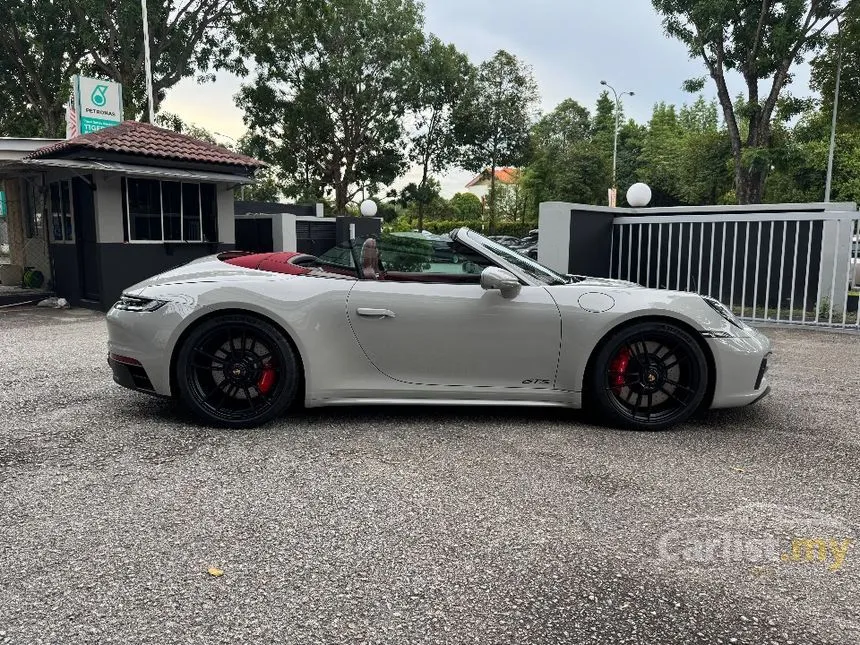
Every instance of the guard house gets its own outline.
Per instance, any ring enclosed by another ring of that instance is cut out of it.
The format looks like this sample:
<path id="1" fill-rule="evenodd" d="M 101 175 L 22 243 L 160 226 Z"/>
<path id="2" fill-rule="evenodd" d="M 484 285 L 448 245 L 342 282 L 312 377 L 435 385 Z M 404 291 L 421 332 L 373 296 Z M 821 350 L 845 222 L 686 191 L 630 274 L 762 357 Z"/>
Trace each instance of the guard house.
<path id="1" fill-rule="evenodd" d="M 149 124 L 129 121 L 86 135 L 42 145 L 16 159 L 7 159 L 0 167 L 0 177 L 5 187 L 8 214 L 7 231 L 10 263 L 34 264 L 25 248 L 41 241 L 48 251 L 39 268 L 55 294 L 66 298 L 73 305 L 106 310 L 117 300 L 123 289 L 152 275 L 205 255 L 235 248 L 234 188 L 254 182 L 253 174 L 264 163 L 213 144 Z"/>

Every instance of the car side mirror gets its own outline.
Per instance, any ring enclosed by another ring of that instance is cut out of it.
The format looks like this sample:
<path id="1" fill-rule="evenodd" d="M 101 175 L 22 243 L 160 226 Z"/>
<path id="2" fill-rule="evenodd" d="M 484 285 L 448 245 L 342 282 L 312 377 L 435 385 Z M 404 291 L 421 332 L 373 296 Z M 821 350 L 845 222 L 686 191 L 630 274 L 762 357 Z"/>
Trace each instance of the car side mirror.
<path id="1" fill-rule="evenodd" d="M 481 287 L 485 290 L 499 290 L 504 298 L 510 299 L 515 297 L 519 294 L 521 287 L 519 280 L 513 274 L 506 270 L 498 267 L 487 267 L 482 271 L 480 281 Z"/>

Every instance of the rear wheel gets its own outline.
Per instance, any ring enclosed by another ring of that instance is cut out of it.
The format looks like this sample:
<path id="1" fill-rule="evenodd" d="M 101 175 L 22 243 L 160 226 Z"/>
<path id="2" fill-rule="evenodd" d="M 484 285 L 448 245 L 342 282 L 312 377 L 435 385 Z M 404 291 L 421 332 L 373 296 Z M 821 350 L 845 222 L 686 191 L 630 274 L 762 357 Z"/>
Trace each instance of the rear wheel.
<path id="1" fill-rule="evenodd" d="M 659 430 L 681 422 L 690 417 L 702 403 L 708 387 L 708 372 L 706 358 L 700 346 L 688 332 L 669 324 L 661 323 L 641 323 L 621 330 L 606 341 L 598 352 L 590 376 L 591 395 L 602 418 L 611 424 L 639 430 Z"/>
<path id="2" fill-rule="evenodd" d="M 177 382 L 182 400 L 194 414 L 206 422 L 229 427 L 250 427 L 265 423 L 283 412 L 295 398 L 299 378 L 297 361 L 293 349 L 280 331 L 270 324 L 252 316 L 232 314 L 206 321 L 192 331 L 181 348 L 177 361 Z"/>

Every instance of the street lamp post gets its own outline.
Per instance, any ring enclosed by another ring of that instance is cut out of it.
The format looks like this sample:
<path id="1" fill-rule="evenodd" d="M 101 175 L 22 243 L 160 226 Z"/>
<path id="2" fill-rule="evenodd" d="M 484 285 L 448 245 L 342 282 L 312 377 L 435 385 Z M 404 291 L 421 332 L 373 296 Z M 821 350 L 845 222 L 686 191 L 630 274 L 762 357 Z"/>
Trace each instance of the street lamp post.
<path id="1" fill-rule="evenodd" d="M 842 65 L 842 55 L 841 24 L 839 19 L 839 15 L 836 16 L 837 30 L 837 65 L 831 131 L 826 180 L 825 194 L 824 199 L 826 203 L 830 202 L 831 194 L 834 157 L 835 153 L 836 131 L 841 77 Z"/>
<path id="2" fill-rule="evenodd" d="M 155 111 L 154 102 L 152 73 L 150 53 L 149 33 L 149 29 L 147 9 L 147 0 L 141 0 L 141 5 L 143 28 L 145 73 L 145 78 L 148 101 L 148 111 L 149 123 L 154 124 Z"/>
<path id="3" fill-rule="evenodd" d="M 612 85 L 603 80 L 599 83 L 607 87 L 612 91 L 615 98 L 615 122 L 614 133 L 613 156 L 612 181 L 612 195 L 613 199 L 610 200 L 610 205 L 615 206 L 615 198 L 617 195 L 617 153 L 620 117 L 620 101 L 625 95 L 633 97 L 636 93 L 632 91 L 625 91 L 619 94 Z"/>

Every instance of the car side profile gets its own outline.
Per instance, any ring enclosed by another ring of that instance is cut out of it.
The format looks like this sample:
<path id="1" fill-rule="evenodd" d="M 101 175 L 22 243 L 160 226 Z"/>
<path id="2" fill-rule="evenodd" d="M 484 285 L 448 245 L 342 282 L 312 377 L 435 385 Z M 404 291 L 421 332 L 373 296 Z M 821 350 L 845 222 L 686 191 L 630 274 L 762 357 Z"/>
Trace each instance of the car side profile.
<path id="1" fill-rule="evenodd" d="M 107 314 L 109 363 L 118 384 L 152 394 L 179 398 L 196 416 L 208 423 L 232 427 L 254 426 L 282 414 L 292 405 L 426 404 L 527 405 L 594 409 L 607 423 L 634 429 L 661 429 L 682 422 L 699 409 L 746 406 L 768 393 L 767 364 L 772 345 L 764 335 L 737 319 L 722 303 L 694 293 L 649 289 L 625 281 L 562 275 L 465 227 L 453 231 L 444 244 L 394 235 L 348 241 L 317 257 L 299 253 L 225 253 L 203 258 L 130 287 Z"/>

